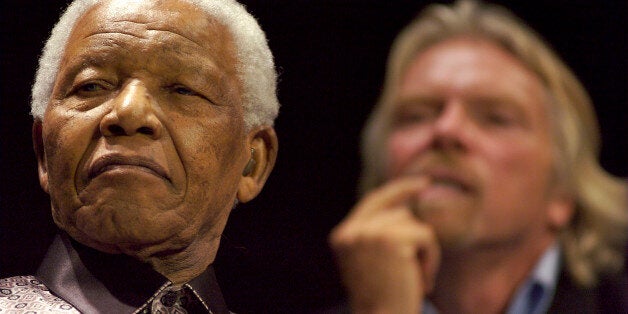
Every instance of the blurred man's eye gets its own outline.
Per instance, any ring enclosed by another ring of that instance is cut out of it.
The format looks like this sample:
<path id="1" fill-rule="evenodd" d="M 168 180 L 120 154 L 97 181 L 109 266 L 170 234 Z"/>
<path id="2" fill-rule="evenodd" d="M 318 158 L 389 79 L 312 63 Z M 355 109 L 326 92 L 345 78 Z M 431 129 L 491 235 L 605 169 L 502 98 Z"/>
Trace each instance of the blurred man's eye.
<path id="1" fill-rule="evenodd" d="M 485 123 L 496 126 L 508 126 L 514 124 L 515 121 L 511 114 L 500 112 L 489 112 L 485 114 L 483 119 Z"/>
<path id="2" fill-rule="evenodd" d="M 413 104 L 405 106 L 395 114 L 395 123 L 400 126 L 415 124 L 425 123 L 431 121 L 436 118 L 439 113 L 439 107 L 434 104 Z"/>
<path id="3" fill-rule="evenodd" d="M 429 119 L 432 115 L 428 112 L 422 111 L 416 111 L 412 112 L 408 112 L 399 114 L 396 119 L 396 123 L 400 125 L 414 124 L 424 122 Z"/>

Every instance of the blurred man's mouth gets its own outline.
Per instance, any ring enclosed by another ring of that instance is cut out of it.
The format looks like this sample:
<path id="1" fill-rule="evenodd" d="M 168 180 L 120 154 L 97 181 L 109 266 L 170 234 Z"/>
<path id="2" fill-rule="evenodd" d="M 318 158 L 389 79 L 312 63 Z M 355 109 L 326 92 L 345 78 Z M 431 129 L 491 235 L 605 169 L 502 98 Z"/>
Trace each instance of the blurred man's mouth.
<path id="1" fill-rule="evenodd" d="M 476 187 L 469 175 L 467 173 L 469 172 L 458 169 L 446 167 L 435 167 L 424 169 L 418 172 L 419 175 L 424 176 L 430 180 L 430 183 L 419 194 L 419 201 L 424 201 L 440 199 L 451 199 L 459 197 L 467 197 L 476 192 Z"/>

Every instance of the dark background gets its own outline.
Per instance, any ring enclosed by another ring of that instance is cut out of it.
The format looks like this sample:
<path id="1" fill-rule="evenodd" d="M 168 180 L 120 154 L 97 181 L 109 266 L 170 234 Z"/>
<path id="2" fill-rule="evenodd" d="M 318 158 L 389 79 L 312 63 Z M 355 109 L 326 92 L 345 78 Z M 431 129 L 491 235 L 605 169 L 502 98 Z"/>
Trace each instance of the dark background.
<path id="1" fill-rule="evenodd" d="M 276 126 L 280 144 L 278 163 L 262 194 L 255 200 L 236 209 L 230 218 L 216 264 L 219 279 L 231 309 L 239 313 L 264 312 L 304 312 L 310 308 L 326 306 L 339 300 L 342 292 L 326 242 L 327 233 L 346 213 L 355 201 L 356 186 L 360 165 L 358 150 L 359 133 L 363 122 L 380 92 L 388 48 L 397 32 L 413 18 L 426 1 L 326 0 L 316 1 L 294 0 L 250 0 L 244 2 L 266 30 L 280 75 L 279 96 L 282 107 Z M 30 90 L 39 52 L 66 1 L 22 1 L 3 1 L 0 32 L 2 32 L 0 118 L 1 163 L 0 228 L 0 276 L 33 274 L 55 230 L 50 218 L 47 195 L 42 192 L 37 181 L 36 162 L 31 148 L 29 112 Z M 628 1 L 565 0 L 497 1 L 510 8 L 546 38 L 573 69 L 592 95 L 603 131 L 602 164 L 610 172 L 620 176 L 628 176 L 628 143 L 626 139 L 628 118 L 627 86 L 628 58 L 626 27 Z"/>

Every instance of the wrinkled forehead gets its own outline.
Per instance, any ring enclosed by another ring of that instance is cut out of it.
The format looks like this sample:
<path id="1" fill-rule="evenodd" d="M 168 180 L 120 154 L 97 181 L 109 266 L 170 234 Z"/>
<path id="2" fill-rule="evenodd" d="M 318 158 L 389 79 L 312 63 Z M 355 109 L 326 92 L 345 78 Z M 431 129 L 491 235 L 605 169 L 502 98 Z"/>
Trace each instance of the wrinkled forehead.
<path id="1" fill-rule="evenodd" d="M 172 35 L 159 39 L 166 42 L 171 40 L 186 41 L 190 44 L 197 45 L 211 53 L 225 58 L 233 57 L 233 39 L 228 28 L 211 16 L 191 3 L 181 0 L 108 0 L 95 5 L 84 14 L 77 22 L 74 28 L 68 44 L 74 39 L 87 37 L 97 33 L 122 33 L 143 38 L 153 34 L 157 36 Z"/>
<path id="2" fill-rule="evenodd" d="M 160 1 L 146 0 L 109 0 L 97 4 L 84 15 L 94 14 L 99 17 L 98 22 L 125 21 L 131 21 L 139 23 L 145 23 L 152 28 L 156 29 L 169 30 L 174 32 L 187 34 L 192 38 L 201 36 L 209 30 L 216 28 L 213 18 L 189 2 L 180 0 L 164 0 Z"/>

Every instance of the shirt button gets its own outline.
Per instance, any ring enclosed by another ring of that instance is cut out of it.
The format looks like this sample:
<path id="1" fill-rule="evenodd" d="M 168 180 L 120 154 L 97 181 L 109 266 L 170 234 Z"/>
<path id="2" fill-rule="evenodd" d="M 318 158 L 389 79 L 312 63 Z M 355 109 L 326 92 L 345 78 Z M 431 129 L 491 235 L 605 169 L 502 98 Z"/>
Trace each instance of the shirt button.
<path id="1" fill-rule="evenodd" d="M 160 300 L 163 305 L 167 307 L 172 307 L 176 302 L 178 298 L 178 294 L 177 293 L 172 291 L 168 291 L 165 295 L 162 296 Z"/>

